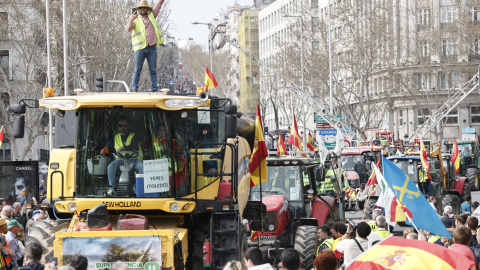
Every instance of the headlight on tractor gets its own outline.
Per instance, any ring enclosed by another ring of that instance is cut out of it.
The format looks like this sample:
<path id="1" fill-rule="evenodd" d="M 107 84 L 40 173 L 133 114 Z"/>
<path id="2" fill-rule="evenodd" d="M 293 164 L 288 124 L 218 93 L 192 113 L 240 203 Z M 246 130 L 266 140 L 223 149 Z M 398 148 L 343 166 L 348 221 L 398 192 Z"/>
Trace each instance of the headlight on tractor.
<path id="1" fill-rule="evenodd" d="M 76 204 L 74 203 L 69 203 L 67 207 L 68 211 L 72 212 L 76 211 Z"/>
<path id="2" fill-rule="evenodd" d="M 179 207 L 180 208 L 178 203 L 175 202 L 170 204 L 170 209 L 172 212 L 176 212 L 179 211 Z"/>
<path id="3" fill-rule="evenodd" d="M 275 225 L 274 224 L 270 224 L 269 226 L 268 224 L 268 230 L 270 231 L 274 231 L 275 229 Z"/>

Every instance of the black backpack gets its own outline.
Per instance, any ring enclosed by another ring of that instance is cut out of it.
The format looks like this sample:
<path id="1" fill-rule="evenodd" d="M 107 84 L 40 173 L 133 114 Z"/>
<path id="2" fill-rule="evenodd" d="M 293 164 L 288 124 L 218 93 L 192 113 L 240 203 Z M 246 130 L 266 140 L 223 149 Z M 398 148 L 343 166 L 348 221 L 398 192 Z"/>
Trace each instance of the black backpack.
<path id="1" fill-rule="evenodd" d="M 478 267 L 480 264 L 480 250 L 476 248 L 470 247 L 469 246 L 470 250 L 472 250 L 473 253 L 475 258 L 475 262 Z"/>

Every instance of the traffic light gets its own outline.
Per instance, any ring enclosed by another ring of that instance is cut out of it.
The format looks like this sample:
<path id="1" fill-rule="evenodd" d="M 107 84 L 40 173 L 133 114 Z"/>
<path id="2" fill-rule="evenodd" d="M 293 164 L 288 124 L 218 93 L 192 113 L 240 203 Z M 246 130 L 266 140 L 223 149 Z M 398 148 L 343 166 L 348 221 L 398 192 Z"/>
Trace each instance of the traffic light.
<path id="1" fill-rule="evenodd" d="M 269 134 L 268 129 L 268 128 L 266 125 L 264 128 L 264 135 L 268 135 Z"/>
<path id="2" fill-rule="evenodd" d="M 96 81 L 100 82 L 98 83 L 96 83 L 97 88 L 97 92 L 102 92 L 107 91 L 107 80 L 105 75 L 103 75 L 99 77 L 96 77 Z"/>

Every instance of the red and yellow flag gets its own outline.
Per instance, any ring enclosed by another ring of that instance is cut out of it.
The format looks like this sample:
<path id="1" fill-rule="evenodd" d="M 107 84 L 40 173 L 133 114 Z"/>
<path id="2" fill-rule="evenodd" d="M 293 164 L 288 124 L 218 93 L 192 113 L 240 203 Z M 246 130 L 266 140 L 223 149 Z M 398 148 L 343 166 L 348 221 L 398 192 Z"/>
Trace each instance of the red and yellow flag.
<path id="1" fill-rule="evenodd" d="M 207 93 L 209 89 L 212 89 L 218 86 L 218 84 L 215 78 L 211 72 L 208 68 L 208 64 L 206 67 L 205 78 L 205 90 Z"/>
<path id="2" fill-rule="evenodd" d="M 420 144 L 421 150 L 420 148 L 421 154 L 420 152 L 420 157 L 422 164 L 423 169 L 427 171 L 431 170 L 430 169 L 429 166 L 428 157 L 423 140 L 424 139 L 420 138 Z"/>
<path id="3" fill-rule="evenodd" d="M 450 161 L 450 162 L 454 164 L 456 170 L 455 173 L 458 173 L 460 169 L 460 162 L 458 146 L 456 140 L 455 136 L 454 138 L 453 147 L 452 157 Z"/>
<path id="4" fill-rule="evenodd" d="M 309 131 L 307 143 L 307 147 L 310 151 L 314 151 L 315 147 L 316 147 L 312 136 L 311 132 Z"/>
<path id="5" fill-rule="evenodd" d="M 0 130 L 0 149 L 3 141 L 4 133 L 4 128 L 2 125 L 2 128 Z"/>
<path id="6" fill-rule="evenodd" d="M 415 146 L 415 145 L 419 145 L 419 142 L 416 133 L 414 136 L 414 141 L 412 145 Z"/>
<path id="7" fill-rule="evenodd" d="M 279 132 L 279 139 L 277 145 L 277 155 L 280 156 L 288 155 L 288 154 L 285 143 L 283 139 L 282 133 L 281 135 Z"/>
<path id="8" fill-rule="evenodd" d="M 413 239 L 404 239 L 400 237 L 393 236 L 387 238 L 361 254 L 351 264 L 347 265 L 346 269 L 366 270 L 395 269 L 401 270 L 408 269 L 425 269 L 434 267 L 436 269 L 469 269 L 475 265 L 475 261 L 462 256 L 443 246 Z"/>
<path id="9" fill-rule="evenodd" d="M 290 136 L 288 139 L 287 144 L 290 144 L 295 146 L 301 151 L 303 151 L 303 148 L 301 143 L 301 139 L 299 135 L 298 130 L 296 119 L 294 113 L 293 116 L 293 120 L 291 128 Z"/>
<path id="10" fill-rule="evenodd" d="M 374 185 L 374 184 L 377 185 L 378 183 L 376 179 L 376 175 L 375 170 L 372 170 L 371 176 L 369 178 L 365 186 Z M 376 167 L 378 168 L 380 164 L 381 159 L 380 158 L 377 162 Z"/>
<path id="11" fill-rule="evenodd" d="M 267 162 L 266 158 L 268 155 L 263 133 L 263 128 L 261 118 L 261 114 L 259 105 L 257 103 L 257 109 L 255 127 L 255 139 L 253 151 L 249 166 L 249 170 L 251 174 L 250 187 L 263 183 L 267 180 Z"/>

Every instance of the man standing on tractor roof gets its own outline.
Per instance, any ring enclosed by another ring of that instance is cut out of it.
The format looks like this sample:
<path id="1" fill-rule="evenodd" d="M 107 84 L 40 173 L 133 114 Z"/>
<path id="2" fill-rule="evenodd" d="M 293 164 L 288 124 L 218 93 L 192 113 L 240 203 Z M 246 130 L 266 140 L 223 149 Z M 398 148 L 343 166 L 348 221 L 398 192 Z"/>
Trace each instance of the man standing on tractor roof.
<path id="1" fill-rule="evenodd" d="M 329 169 L 326 174 L 324 182 L 320 183 L 320 187 L 318 189 L 319 193 L 324 193 L 328 194 L 333 197 L 336 197 L 335 186 L 334 188 L 334 183 L 339 175 L 338 171 L 336 169 L 336 165 L 333 165 L 333 168 Z"/>
<path id="2" fill-rule="evenodd" d="M 134 71 L 132 81 L 132 90 L 136 92 L 138 91 L 138 85 L 144 61 L 146 58 L 148 64 L 150 75 L 151 85 L 151 89 L 154 93 L 158 89 L 156 68 L 157 54 L 156 45 L 162 44 L 164 41 L 162 34 L 158 27 L 156 19 L 165 0 L 158 0 L 153 8 L 151 8 L 146 0 L 141 0 L 136 11 L 132 13 L 126 26 L 126 30 L 131 33 L 132 41 L 132 45 L 134 52 Z"/>

